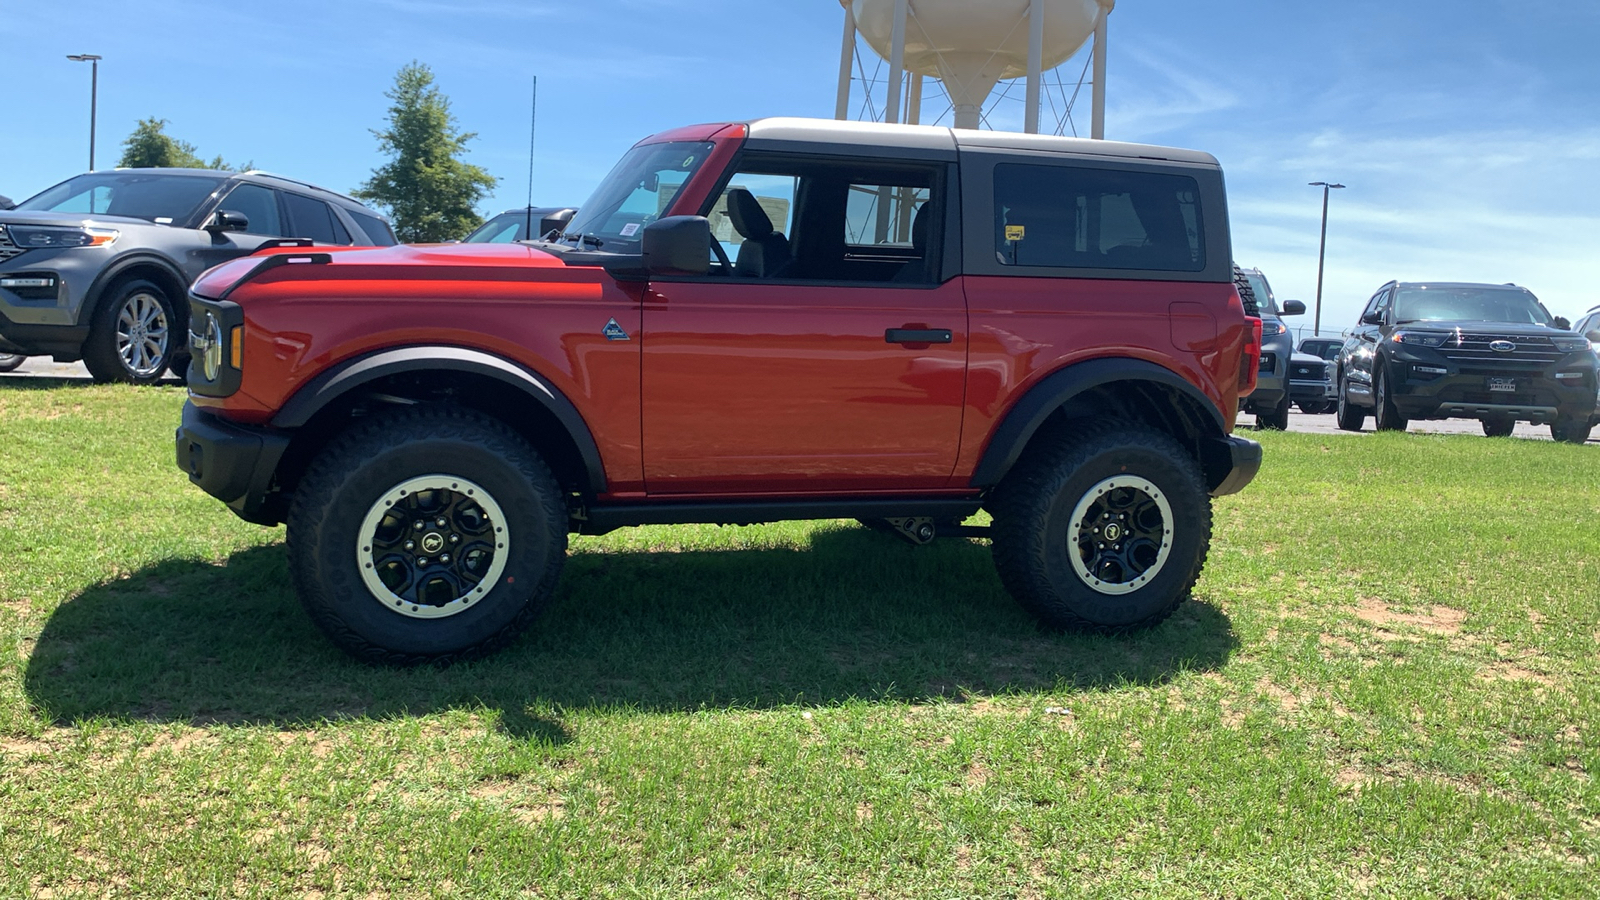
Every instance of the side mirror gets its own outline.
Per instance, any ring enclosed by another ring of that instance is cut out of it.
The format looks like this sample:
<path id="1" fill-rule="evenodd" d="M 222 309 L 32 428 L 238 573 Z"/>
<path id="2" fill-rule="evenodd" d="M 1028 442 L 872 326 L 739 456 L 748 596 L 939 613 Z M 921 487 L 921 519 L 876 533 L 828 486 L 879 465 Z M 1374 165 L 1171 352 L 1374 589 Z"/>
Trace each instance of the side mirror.
<path id="1" fill-rule="evenodd" d="M 1372 325 L 1381 326 L 1383 323 L 1383 313 L 1380 311 L 1363 315 L 1360 321 L 1362 325 Z"/>
<path id="2" fill-rule="evenodd" d="M 205 230 L 213 233 L 234 232 L 246 232 L 249 227 L 249 218 L 244 214 L 238 211 L 222 209 L 214 213 L 204 226 Z"/>
<path id="3" fill-rule="evenodd" d="M 707 275 L 710 269 L 712 235 L 709 220 L 700 216 L 674 216 L 657 220 L 644 228 L 641 239 L 643 269 L 650 275 Z"/>
<path id="4" fill-rule="evenodd" d="M 1283 302 L 1281 314 L 1286 316 L 1301 315 L 1305 314 L 1306 310 L 1306 306 L 1302 301 L 1294 300 L 1287 300 Z"/>
<path id="5" fill-rule="evenodd" d="M 575 215 L 576 210 L 567 208 L 541 218 L 538 227 L 537 238 L 542 238 L 553 232 L 564 231 Z M 528 237 L 534 240 L 534 235 Z"/>
<path id="6" fill-rule="evenodd" d="M 0 195 L 0 211 L 10 210 L 15 208 L 15 203 L 8 197 Z"/>
<path id="7" fill-rule="evenodd" d="M 1564 317 L 1556 316 L 1553 320 L 1554 327 L 1563 330 L 1571 330 L 1571 322 Z"/>

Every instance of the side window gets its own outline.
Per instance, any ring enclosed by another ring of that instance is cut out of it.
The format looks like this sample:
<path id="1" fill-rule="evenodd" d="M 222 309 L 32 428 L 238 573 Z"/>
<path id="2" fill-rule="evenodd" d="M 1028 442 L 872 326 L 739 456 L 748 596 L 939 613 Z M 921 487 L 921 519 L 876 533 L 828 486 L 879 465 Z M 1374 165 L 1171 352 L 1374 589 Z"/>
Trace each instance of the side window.
<path id="1" fill-rule="evenodd" d="M 246 233 L 258 235 L 285 236 L 280 217 L 276 191 L 259 185 L 251 184 L 240 184 L 220 203 L 218 208 L 242 213 L 248 218 L 249 224 Z"/>
<path id="2" fill-rule="evenodd" d="M 716 239 L 730 258 L 731 276 L 741 278 L 922 284 L 936 282 L 941 228 L 934 225 L 942 184 L 941 169 L 849 160 L 815 159 L 765 162 L 747 158 L 706 213 Z"/>
<path id="3" fill-rule="evenodd" d="M 350 246 L 353 242 L 350 233 L 341 220 L 336 212 L 332 212 L 330 207 L 332 225 L 335 238 L 335 243 L 344 246 Z"/>
<path id="4" fill-rule="evenodd" d="M 1206 263 L 1198 183 L 1185 175 L 1031 164 L 1002 164 L 995 166 L 995 248 L 1001 265 L 1195 272 L 1204 270 Z"/>
<path id="5" fill-rule="evenodd" d="M 350 211 L 352 217 L 366 234 L 368 239 L 376 246 L 391 246 L 396 244 L 395 236 L 386 222 L 374 215 L 354 211 Z"/>
<path id="6" fill-rule="evenodd" d="M 1360 317 L 1361 322 L 1364 323 L 1367 318 L 1379 310 L 1380 304 L 1387 291 L 1380 291 L 1371 298 L 1363 310 Z"/>
<path id="7" fill-rule="evenodd" d="M 1381 317 L 1385 317 L 1391 305 L 1393 294 L 1392 290 L 1386 289 L 1381 291 L 1378 297 L 1373 312 Z"/>
<path id="8" fill-rule="evenodd" d="M 291 193 L 285 193 L 284 196 L 295 236 L 308 238 L 320 243 L 339 244 L 338 236 L 334 229 L 334 221 L 327 205 L 321 201 Z"/>

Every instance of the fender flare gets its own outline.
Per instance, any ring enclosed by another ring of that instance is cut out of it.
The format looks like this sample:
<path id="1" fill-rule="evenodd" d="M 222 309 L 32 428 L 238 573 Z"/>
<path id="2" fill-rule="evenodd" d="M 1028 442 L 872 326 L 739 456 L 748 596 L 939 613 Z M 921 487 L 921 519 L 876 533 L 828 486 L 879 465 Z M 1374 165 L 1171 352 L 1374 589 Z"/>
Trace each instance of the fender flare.
<path id="1" fill-rule="evenodd" d="M 181 286 L 178 294 L 170 298 L 173 302 L 175 313 L 186 320 L 188 313 L 188 301 L 186 293 L 192 282 L 171 259 L 151 252 L 137 252 L 117 259 L 101 271 L 92 282 L 78 311 L 77 324 L 84 325 L 89 323 L 102 302 L 105 291 L 132 268 L 143 266 L 149 266 L 163 270 L 175 283 Z"/>
<path id="2" fill-rule="evenodd" d="M 455 346 L 437 345 L 405 347 L 376 351 L 343 361 L 315 377 L 293 394 L 271 421 L 274 427 L 288 429 L 302 427 L 329 404 L 375 380 L 400 373 L 420 371 L 464 372 L 490 378 L 515 388 L 555 416 L 573 442 L 583 461 L 589 489 L 599 494 L 607 488 L 604 469 L 596 440 L 574 404 L 558 389 L 526 367 L 491 353 Z"/>
<path id="3" fill-rule="evenodd" d="M 1036 384 L 1011 408 L 993 434 L 971 479 L 972 487 L 988 488 L 998 484 L 1016 463 L 1036 432 L 1053 413 L 1075 398 L 1097 387 L 1114 382 L 1145 382 L 1173 389 L 1194 401 L 1208 413 L 1207 429 L 1215 438 L 1226 434 L 1225 420 L 1213 401 L 1187 380 L 1170 370 L 1151 362 L 1127 358 L 1103 358 L 1070 365 L 1047 376 Z"/>

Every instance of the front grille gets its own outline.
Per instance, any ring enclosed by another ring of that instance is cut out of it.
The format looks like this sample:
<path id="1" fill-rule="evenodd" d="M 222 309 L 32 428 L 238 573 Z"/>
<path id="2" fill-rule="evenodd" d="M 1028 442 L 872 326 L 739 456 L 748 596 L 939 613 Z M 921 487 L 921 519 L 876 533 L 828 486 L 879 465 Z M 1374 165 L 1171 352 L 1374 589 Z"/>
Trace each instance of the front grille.
<path id="1" fill-rule="evenodd" d="M 26 252 L 26 249 L 17 247 L 12 240 L 5 226 L 0 224 L 0 262 L 7 260 Z"/>
<path id="2" fill-rule="evenodd" d="M 1326 363 L 1292 363 L 1290 373 L 1290 379 L 1322 381 L 1325 377 Z"/>
<path id="3" fill-rule="evenodd" d="M 1504 361 L 1533 364 L 1547 364 L 1552 363 L 1564 356 L 1563 352 L 1557 350 L 1549 337 L 1536 335 L 1513 335 L 1509 334 L 1458 332 L 1444 343 L 1439 352 L 1449 360 L 1465 363 Z M 1500 341 L 1510 342 L 1516 349 L 1509 351 L 1492 350 L 1491 344 Z"/>
<path id="4" fill-rule="evenodd" d="M 1268 352 L 1263 352 L 1260 358 L 1259 369 L 1260 372 L 1269 373 L 1275 370 L 1276 362 L 1275 354 Z"/>

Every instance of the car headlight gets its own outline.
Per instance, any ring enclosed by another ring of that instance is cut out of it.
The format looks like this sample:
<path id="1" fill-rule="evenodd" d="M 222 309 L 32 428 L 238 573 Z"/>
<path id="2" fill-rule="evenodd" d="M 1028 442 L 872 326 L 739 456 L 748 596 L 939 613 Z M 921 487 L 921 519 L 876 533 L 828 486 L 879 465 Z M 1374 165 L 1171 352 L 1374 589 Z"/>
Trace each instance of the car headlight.
<path id="1" fill-rule="evenodd" d="M 1262 332 L 1263 336 L 1274 336 L 1286 333 L 1287 329 L 1285 325 L 1280 321 L 1268 319 L 1263 321 Z"/>
<path id="2" fill-rule="evenodd" d="M 1563 352 L 1577 352 L 1590 347 L 1590 343 L 1586 337 L 1580 336 L 1553 336 L 1551 340 L 1556 349 Z"/>
<path id="3" fill-rule="evenodd" d="M 1402 330 L 1394 333 L 1392 337 L 1393 342 L 1426 347 L 1440 347 L 1448 338 L 1447 334 L 1432 332 L 1406 331 Z"/>
<path id="4" fill-rule="evenodd" d="M 195 348 L 202 350 L 201 359 L 203 373 L 207 382 L 215 382 L 221 370 L 224 353 L 224 346 L 222 328 L 215 315 L 208 312 L 206 318 L 204 341 L 204 346 Z"/>
<path id="5" fill-rule="evenodd" d="M 116 241 L 120 234 L 117 230 L 108 228 L 17 225 L 7 225 L 8 232 L 15 246 L 24 249 L 52 249 L 108 246 Z"/>

